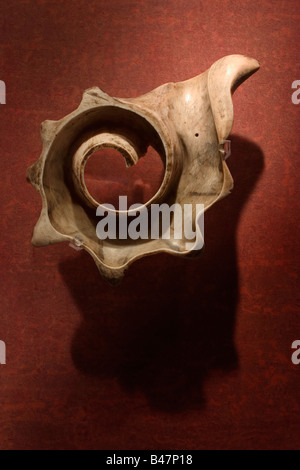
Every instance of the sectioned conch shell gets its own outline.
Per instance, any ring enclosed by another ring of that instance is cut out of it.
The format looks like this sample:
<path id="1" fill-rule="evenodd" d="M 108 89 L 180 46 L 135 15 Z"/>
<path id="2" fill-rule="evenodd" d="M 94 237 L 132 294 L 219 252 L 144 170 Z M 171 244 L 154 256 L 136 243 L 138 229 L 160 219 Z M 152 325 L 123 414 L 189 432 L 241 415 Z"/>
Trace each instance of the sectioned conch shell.
<path id="1" fill-rule="evenodd" d="M 41 127 L 43 149 L 40 159 L 28 169 L 27 178 L 40 193 L 43 205 L 40 217 L 35 227 L 32 242 L 34 246 L 43 246 L 66 240 L 86 250 L 93 258 L 103 276 L 112 283 L 116 283 L 122 278 L 127 267 L 135 260 L 145 255 L 163 252 L 186 256 L 196 254 L 191 241 L 184 236 L 180 239 L 159 237 L 155 239 L 99 239 L 96 232 L 97 223 L 96 208 L 100 205 L 89 193 L 84 181 L 84 166 L 90 155 L 101 147 L 112 147 L 124 155 L 127 165 L 134 165 L 146 153 L 148 146 L 152 146 L 160 155 L 165 169 L 163 180 L 158 192 L 142 207 L 148 211 L 151 205 L 156 204 L 203 205 L 204 210 L 231 192 L 233 181 L 225 161 L 225 142 L 233 124 L 233 107 L 231 95 L 239 85 L 260 67 L 256 60 L 240 55 L 231 55 L 218 60 L 205 72 L 189 80 L 177 83 L 167 83 L 140 97 L 128 99 L 113 98 L 97 87 L 87 90 L 78 109 L 59 121 L 45 121 Z M 193 225 L 198 226 L 199 213 L 193 210 Z M 170 218 L 170 232 L 174 232 L 174 220 Z M 122 212 L 116 211 L 118 218 Z"/>

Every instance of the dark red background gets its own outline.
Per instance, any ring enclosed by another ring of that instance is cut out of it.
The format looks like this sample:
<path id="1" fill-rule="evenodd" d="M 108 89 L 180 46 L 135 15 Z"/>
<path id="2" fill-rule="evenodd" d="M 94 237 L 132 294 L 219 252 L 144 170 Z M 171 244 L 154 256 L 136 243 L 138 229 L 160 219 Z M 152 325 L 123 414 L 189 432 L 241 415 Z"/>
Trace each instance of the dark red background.
<path id="1" fill-rule="evenodd" d="M 298 1 L 202 1 L 113 0 L 109 1 L 11 0 L 1 3 L 1 34 L 0 77 L 7 84 L 7 105 L 1 105 L 0 167 L 1 181 L 1 286 L 0 338 L 7 344 L 7 365 L 0 365 L 0 445 L 2 449 L 277 449 L 300 448 L 299 401 L 299 367 L 291 363 L 291 343 L 299 337 L 299 107 L 291 103 L 291 82 L 300 78 L 299 55 L 299 32 L 300 10 Z M 206 216 L 206 249 L 201 259 L 186 260 L 164 255 L 142 259 L 131 266 L 121 286 L 112 289 L 100 277 L 92 260 L 86 253 L 73 251 L 65 243 L 37 250 L 30 245 L 32 231 L 41 207 L 40 197 L 25 181 L 26 168 L 36 160 L 41 150 L 39 126 L 44 119 L 59 119 L 76 108 L 85 89 L 97 85 L 113 96 L 128 97 L 142 94 L 165 82 L 183 80 L 201 73 L 220 57 L 234 53 L 246 54 L 259 60 L 262 68 L 238 89 L 234 97 L 235 122 L 232 135 L 232 153 L 229 163 L 235 182 L 234 193 L 211 209 Z"/>

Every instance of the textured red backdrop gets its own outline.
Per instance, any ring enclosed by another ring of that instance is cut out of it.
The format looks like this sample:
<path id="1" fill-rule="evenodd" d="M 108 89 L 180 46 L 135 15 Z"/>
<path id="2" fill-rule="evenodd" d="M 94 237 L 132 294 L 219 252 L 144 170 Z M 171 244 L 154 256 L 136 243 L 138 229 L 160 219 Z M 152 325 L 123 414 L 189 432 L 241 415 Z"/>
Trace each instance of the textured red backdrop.
<path id="1" fill-rule="evenodd" d="M 0 448 L 5 449 L 282 449 L 300 448 L 299 401 L 299 367 L 291 363 L 291 343 L 300 338 L 299 323 L 299 125 L 300 107 L 291 103 L 291 82 L 300 78 L 299 47 L 299 1 L 262 1 L 98 0 L 11 0 L 1 4 L 0 78 L 7 85 L 7 104 L 0 106 L 1 237 L 0 338 L 7 344 L 7 365 L 0 365 Z M 66 243 L 37 250 L 30 245 L 31 234 L 41 207 L 40 197 L 25 181 L 26 168 L 40 155 L 39 124 L 46 119 L 59 119 L 76 108 L 85 89 L 97 85 L 113 96 L 128 97 L 142 94 L 165 82 L 184 80 L 202 72 L 221 56 L 239 52 L 259 60 L 262 68 L 238 89 L 234 97 L 235 122 L 232 134 L 232 154 L 228 163 L 236 183 L 233 193 L 210 210 L 206 217 L 206 249 L 201 259 L 185 260 L 165 255 L 142 259 L 131 266 L 121 286 L 113 289 L 102 280 L 92 260 L 86 253 L 73 251 Z"/>

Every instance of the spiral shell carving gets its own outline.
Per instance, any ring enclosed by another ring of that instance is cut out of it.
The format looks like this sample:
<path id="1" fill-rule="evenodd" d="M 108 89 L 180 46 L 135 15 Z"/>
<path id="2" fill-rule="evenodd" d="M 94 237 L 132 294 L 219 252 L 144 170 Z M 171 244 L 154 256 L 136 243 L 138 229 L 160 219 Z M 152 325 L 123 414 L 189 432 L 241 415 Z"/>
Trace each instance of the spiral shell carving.
<path id="1" fill-rule="evenodd" d="M 98 149 L 108 147 L 116 149 L 124 156 L 127 166 L 134 165 L 146 154 L 148 146 L 152 146 L 160 155 L 165 169 L 162 183 L 157 193 L 143 205 L 147 211 L 152 204 L 201 204 L 206 209 L 231 192 L 233 181 L 224 158 L 224 144 L 231 130 L 233 122 L 232 94 L 239 85 L 260 67 L 256 60 L 240 55 L 231 55 L 218 60 L 205 72 L 189 80 L 177 83 L 167 83 L 137 98 L 123 99 L 111 97 L 97 87 L 86 90 L 79 108 L 59 121 L 45 121 L 41 127 L 43 149 L 40 158 L 28 169 L 27 178 L 40 193 L 42 200 L 42 210 L 34 231 L 32 242 L 34 246 L 43 246 L 64 241 L 78 245 L 92 256 L 103 276 L 111 283 L 116 283 L 122 278 L 127 267 L 135 260 L 143 256 L 163 252 L 186 256 L 193 255 L 190 240 L 162 239 L 132 240 L 128 239 L 100 240 L 96 233 L 97 220 L 96 211 L 99 204 L 89 193 L 84 180 L 84 167 L 89 156 Z M 195 212 L 193 224 L 197 225 L 197 216 Z M 174 225 L 170 219 L 171 231 Z"/>

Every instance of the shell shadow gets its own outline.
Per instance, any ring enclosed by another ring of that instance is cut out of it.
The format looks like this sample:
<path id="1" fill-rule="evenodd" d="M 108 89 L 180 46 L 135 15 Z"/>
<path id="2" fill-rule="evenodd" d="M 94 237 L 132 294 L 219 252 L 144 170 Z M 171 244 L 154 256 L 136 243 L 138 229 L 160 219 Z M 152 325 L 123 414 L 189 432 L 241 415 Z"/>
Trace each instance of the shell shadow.
<path id="1" fill-rule="evenodd" d="M 101 379 L 117 379 L 123 389 L 131 393 L 143 393 L 152 409 L 174 412 L 205 406 L 203 388 L 205 381 L 214 370 L 226 372 L 238 368 L 238 359 L 234 341 L 236 309 L 239 298 L 239 280 L 236 249 L 236 232 L 242 210 L 264 168 L 263 153 L 257 145 L 234 134 L 231 138 L 232 144 L 232 154 L 228 163 L 236 185 L 232 194 L 212 207 L 205 215 L 205 235 L 206 245 L 199 259 L 183 259 L 163 254 L 142 259 L 132 264 L 119 287 L 111 287 L 100 277 L 97 269 L 89 255 L 81 251 L 76 257 L 65 260 L 60 264 L 60 272 L 74 299 L 82 316 L 81 322 L 74 335 L 71 347 L 72 358 L 76 368 L 84 374 L 95 376 Z"/>

